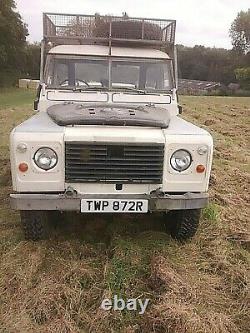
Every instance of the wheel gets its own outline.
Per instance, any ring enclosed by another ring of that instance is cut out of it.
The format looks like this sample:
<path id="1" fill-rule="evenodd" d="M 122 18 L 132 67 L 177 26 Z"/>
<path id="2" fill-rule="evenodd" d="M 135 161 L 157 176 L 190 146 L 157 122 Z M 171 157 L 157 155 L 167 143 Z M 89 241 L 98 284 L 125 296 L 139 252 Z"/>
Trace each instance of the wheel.
<path id="1" fill-rule="evenodd" d="M 172 237 L 178 240 L 183 241 L 192 238 L 195 234 L 198 228 L 201 213 L 201 209 L 191 209 L 187 210 L 180 210 L 170 211 L 167 215 L 167 220 L 166 227 Z"/>
<path id="2" fill-rule="evenodd" d="M 27 240 L 31 240 L 35 241 L 47 238 L 48 232 L 48 212 L 46 211 L 20 211 L 21 222 L 23 227 L 25 239 Z"/>

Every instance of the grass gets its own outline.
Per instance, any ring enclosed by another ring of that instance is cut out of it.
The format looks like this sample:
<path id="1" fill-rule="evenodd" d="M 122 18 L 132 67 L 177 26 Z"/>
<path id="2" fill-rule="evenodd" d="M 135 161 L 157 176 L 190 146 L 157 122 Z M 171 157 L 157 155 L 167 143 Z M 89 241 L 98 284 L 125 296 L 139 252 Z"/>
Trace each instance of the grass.
<path id="1" fill-rule="evenodd" d="M 248 221 L 249 217 L 249 156 L 247 152 L 249 148 L 249 111 L 250 98 L 212 97 L 181 97 L 181 102 L 184 107 L 183 117 L 210 131 L 215 139 L 214 159 L 210 190 L 212 200 L 209 206 L 203 210 L 201 225 L 193 240 L 184 244 L 180 244 L 169 237 L 163 230 L 161 217 L 155 216 L 128 216 L 86 217 L 79 215 L 68 215 L 66 221 L 60 221 L 60 226 L 48 240 L 36 243 L 24 241 L 18 214 L 9 209 L 8 196 L 11 191 L 11 183 L 9 169 L 8 135 L 12 128 L 33 113 L 32 109 L 33 91 L 13 89 L 0 91 L 0 159 L 1 163 L 0 182 L 0 332 L 51 333 L 117 332 L 130 333 L 185 333 L 249 333 L 249 248 L 250 242 Z M 100 307 L 103 298 L 112 298 L 116 294 L 127 298 L 150 298 L 149 305 L 144 315 L 128 311 L 103 311 Z"/>
<path id="2" fill-rule="evenodd" d="M 1 109 L 5 108 L 9 108 L 22 107 L 30 105 L 31 106 L 33 101 L 35 98 L 36 91 L 28 89 L 8 88 L 3 88 L 1 89 L 0 90 L 0 107 Z"/>
<path id="3" fill-rule="evenodd" d="M 203 218 L 208 220 L 210 221 L 214 221 L 214 222 L 218 221 L 219 215 L 219 205 L 213 203 L 211 204 L 210 204 L 206 207 L 203 210 Z"/>

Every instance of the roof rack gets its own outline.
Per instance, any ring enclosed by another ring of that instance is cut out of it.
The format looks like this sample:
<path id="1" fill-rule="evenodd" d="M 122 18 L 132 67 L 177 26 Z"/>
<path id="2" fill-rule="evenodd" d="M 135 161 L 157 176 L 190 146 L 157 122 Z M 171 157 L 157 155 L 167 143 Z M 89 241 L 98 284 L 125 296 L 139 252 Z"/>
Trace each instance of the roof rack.
<path id="1" fill-rule="evenodd" d="M 96 15 L 63 14 L 53 13 L 43 13 L 43 21 L 44 39 L 45 43 L 52 43 L 53 45 L 68 44 L 97 44 L 116 45 L 128 45 L 153 47 L 157 48 L 174 47 L 176 20 L 153 19 L 122 16 L 113 16 L 94 14 Z"/>
<path id="2" fill-rule="evenodd" d="M 98 15 L 100 14 L 90 15 L 70 14 L 48 13 L 43 13 L 43 40 L 41 44 L 41 55 L 40 78 L 40 82 L 44 83 L 44 78 L 45 56 L 51 47 L 58 45 L 75 45 L 88 44 L 109 45 L 109 54 L 111 54 L 111 46 L 122 46 L 143 47 L 159 49 L 167 53 L 174 61 L 173 65 L 176 79 L 177 82 L 177 60 L 175 46 L 175 38 L 176 20 L 146 18 L 128 17 L 126 14 L 122 16 Z"/>

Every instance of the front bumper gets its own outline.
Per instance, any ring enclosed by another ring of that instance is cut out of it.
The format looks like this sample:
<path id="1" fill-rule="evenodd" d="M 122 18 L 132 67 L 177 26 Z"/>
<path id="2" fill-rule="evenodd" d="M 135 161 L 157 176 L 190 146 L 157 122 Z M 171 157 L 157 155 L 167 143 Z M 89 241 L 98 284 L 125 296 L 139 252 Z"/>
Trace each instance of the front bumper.
<path id="1" fill-rule="evenodd" d="M 119 194 L 113 195 L 80 195 L 78 194 L 71 197 L 64 194 L 24 194 L 22 193 L 10 194 L 10 198 L 11 208 L 18 210 L 48 210 L 71 211 L 80 211 L 80 207 L 81 199 L 125 199 L 145 199 L 149 200 L 149 212 L 158 211 L 192 209 L 198 209 L 207 206 L 209 198 L 208 193 L 193 193 L 189 192 L 184 194 L 166 194 L 162 193 L 159 195 L 155 194 L 145 195 L 142 194 L 138 195 L 124 195 Z"/>

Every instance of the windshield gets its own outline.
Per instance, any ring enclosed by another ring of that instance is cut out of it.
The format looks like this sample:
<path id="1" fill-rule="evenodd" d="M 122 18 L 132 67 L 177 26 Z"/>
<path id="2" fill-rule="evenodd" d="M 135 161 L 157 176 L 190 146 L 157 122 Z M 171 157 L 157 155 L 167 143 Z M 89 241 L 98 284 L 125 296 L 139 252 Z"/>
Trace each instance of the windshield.
<path id="1" fill-rule="evenodd" d="M 45 76 L 47 78 L 45 82 L 49 88 L 78 89 L 92 89 L 115 90 L 117 89 L 145 91 L 170 91 L 173 87 L 171 64 L 171 60 L 133 59 L 111 59 L 89 58 L 77 56 L 70 56 L 48 55 L 47 66 Z"/>

